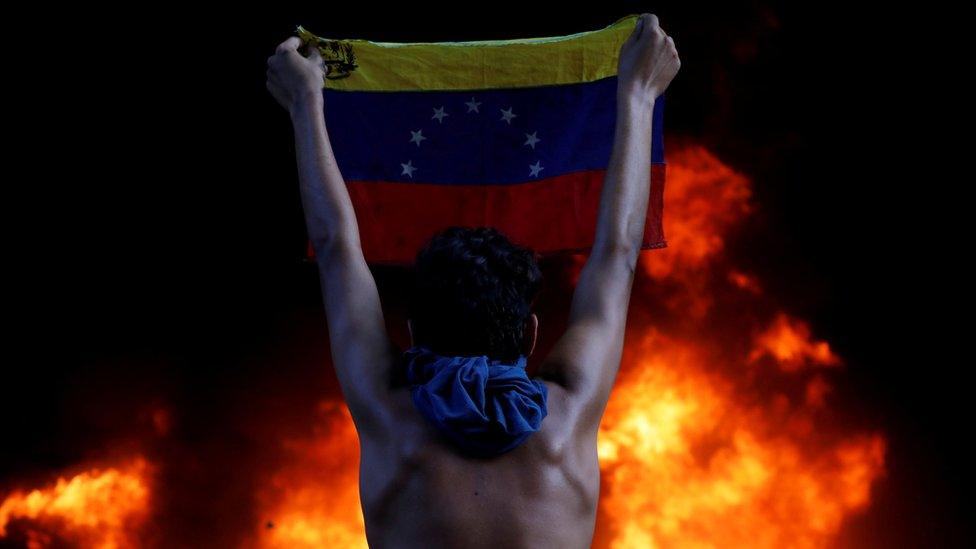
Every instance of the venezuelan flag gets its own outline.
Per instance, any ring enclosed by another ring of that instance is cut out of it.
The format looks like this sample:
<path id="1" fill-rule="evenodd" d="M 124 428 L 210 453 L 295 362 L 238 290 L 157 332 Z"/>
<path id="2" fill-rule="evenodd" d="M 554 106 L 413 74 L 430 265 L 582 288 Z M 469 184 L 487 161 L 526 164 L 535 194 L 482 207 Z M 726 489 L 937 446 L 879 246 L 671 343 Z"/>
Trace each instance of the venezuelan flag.
<path id="1" fill-rule="evenodd" d="M 624 17 L 603 29 L 556 37 L 463 42 L 393 43 L 319 37 L 299 26 L 297 32 L 304 42 L 315 42 L 328 67 L 323 89 L 326 123 L 335 156 L 357 214 L 364 255 L 370 263 L 409 264 L 426 239 L 448 225 L 495 226 L 514 241 L 544 254 L 588 251 L 594 240 L 601 187 L 612 149 L 616 111 L 617 65 L 620 47 L 633 30 L 639 15 Z M 649 205 L 642 248 L 665 247 L 662 226 L 663 190 L 665 172 L 663 150 L 663 96 L 655 102 Z"/>

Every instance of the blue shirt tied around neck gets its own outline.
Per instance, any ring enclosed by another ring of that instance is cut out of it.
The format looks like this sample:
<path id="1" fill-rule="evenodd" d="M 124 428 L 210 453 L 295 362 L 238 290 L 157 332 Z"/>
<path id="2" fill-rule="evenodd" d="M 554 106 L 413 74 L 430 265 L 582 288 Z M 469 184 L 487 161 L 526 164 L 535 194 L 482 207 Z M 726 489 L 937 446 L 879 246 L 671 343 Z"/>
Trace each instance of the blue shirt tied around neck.
<path id="1" fill-rule="evenodd" d="M 415 345 L 403 353 L 413 402 L 423 416 L 464 453 L 477 457 L 493 457 L 512 450 L 539 429 L 547 413 L 547 388 L 543 382 L 527 378 L 526 369 L 527 356 L 521 354 L 514 364 L 490 359 L 486 356 L 444 356 L 435 353 L 425 346 Z"/>

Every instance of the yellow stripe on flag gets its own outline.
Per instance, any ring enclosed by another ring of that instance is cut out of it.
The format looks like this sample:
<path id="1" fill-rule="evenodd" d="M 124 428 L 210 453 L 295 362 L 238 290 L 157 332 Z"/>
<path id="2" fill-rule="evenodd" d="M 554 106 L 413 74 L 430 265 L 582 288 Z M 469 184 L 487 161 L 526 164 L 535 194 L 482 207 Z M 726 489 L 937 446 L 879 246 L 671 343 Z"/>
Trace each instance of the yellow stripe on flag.
<path id="1" fill-rule="evenodd" d="M 555 37 L 457 42 L 398 43 L 378 42 L 360 39 L 330 39 L 319 37 L 299 26 L 297 32 L 304 42 L 316 41 L 328 68 L 324 88 L 351 91 L 469 90 L 529 87 L 590 82 L 616 75 L 620 47 L 634 29 L 639 15 L 631 14 L 602 29 Z"/>

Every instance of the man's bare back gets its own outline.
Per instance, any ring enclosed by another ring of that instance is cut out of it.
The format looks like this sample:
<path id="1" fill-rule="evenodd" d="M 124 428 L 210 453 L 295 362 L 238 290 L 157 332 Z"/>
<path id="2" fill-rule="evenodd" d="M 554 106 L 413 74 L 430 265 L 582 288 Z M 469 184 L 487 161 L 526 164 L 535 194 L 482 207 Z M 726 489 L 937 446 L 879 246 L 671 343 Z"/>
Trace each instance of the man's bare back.
<path id="1" fill-rule="evenodd" d="M 593 536 L 600 488 L 596 435 L 619 368 L 632 284 L 643 238 L 649 194 L 653 104 L 681 67 L 673 40 L 662 31 L 655 16 L 642 13 L 631 36 L 621 46 L 617 76 L 617 114 L 613 149 L 602 186 L 595 239 L 573 295 L 567 328 L 533 375 L 548 389 L 548 413 L 537 430 L 512 449 L 488 459 L 466 457 L 448 443 L 417 409 L 408 386 L 392 383 L 402 352 L 388 337 L 376 286 L 362 253 L 355 213 L 325 129 L 322 87 L 324 63 L 316 47 L 310 47 L 307 58 L 297 51 L 301 41 L 294 36 L 281 44 L 269 61 L 267 88 L 291 116 L 295 133 L 303 207 L 319 270 L 334 365 L 343 394 L 357 428 L 361 445 L 360 488 L 367 537 L 371 547 L 506 548 L 531 547 L 589 547 Z M 533 352 L 538 319 L 533 314 L 523 342 L 526 357 Z"/>
<path id="2" fill-rule="evenodd" d="M 551 381 L 544 381 L 549 389 L 548 405 L 549 413 L 540 430 L 515 449 L 491 460 L 465 457 L 442 439 L 417 411 L 406 387 L 394 390 L 393 405 L 396 413 L 395 438 L 379 441 L 364 440 L 361 449 L 360 489 L 369 547 L 422 547 L 507 548 L 532 547 L 589 548 L 595 525 L 600 479 L 595 433 L 575 433 L 570 419 L 575 417 L 564 388 Z"/>

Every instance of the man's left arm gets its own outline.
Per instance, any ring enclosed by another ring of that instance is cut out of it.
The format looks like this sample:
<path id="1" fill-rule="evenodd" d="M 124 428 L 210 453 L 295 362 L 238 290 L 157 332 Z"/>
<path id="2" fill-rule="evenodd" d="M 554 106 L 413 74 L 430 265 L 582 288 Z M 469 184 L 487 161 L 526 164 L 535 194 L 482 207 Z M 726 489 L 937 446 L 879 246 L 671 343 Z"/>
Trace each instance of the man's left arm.
<path id="1" fill-rule="evenodd" d="M 324 66 L 316 48 L 311 47 L 307 59 L 297 51 L 301 39 L 293 36 L 281 44 L 269 61 L 267 88 L 289 112 L 293 123 L 302 202 L 309 236 L 316 255 L 335 369 L 344 396 L 360 435 L 378 435 L 388 423 L 387 410 L 391 367 L 400 351 L 388 336 L 376 284 L 363 255 L 355 212 L 344 181 L 336 163 L 325 123 L 322 87 Z"/>

